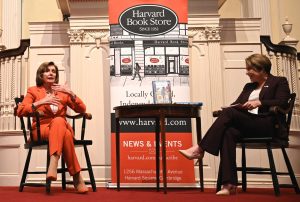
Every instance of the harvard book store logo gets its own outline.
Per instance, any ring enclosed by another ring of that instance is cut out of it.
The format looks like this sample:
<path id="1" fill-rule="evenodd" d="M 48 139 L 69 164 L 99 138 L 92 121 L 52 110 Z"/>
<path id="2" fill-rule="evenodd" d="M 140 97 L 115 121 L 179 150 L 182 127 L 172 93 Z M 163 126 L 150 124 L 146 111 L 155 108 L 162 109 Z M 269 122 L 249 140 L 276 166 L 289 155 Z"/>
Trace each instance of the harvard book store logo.
<path id="1" fill-rule="evenodd" d="M 178 18 L 175 12 L 168 8 L 160 5 L 140 5 L 129 8 L 122 12 L 119 18 L 119 23 L 123 29 L 130 33 L 137 35 L 144 36 L 150 36 L 161 35 L 169 32 L 173 30 L 177 26 L 178 22 Z"/>

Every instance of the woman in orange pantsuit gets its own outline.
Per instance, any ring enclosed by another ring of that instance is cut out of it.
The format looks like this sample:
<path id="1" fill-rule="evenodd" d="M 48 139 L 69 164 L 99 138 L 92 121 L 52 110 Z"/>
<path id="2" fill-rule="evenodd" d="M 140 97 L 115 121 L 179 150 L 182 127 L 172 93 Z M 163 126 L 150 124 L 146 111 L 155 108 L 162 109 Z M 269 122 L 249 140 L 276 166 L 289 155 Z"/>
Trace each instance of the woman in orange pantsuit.
<path id="1" fill-rule="evenodd" d="M 67 85 L 58 85 L 59 78 L 58 67 L 52 62 L 44 62 L 39 67 L 36 74 L 36 86 L 28 88 L 27 93 L 22 103 L 18 105 L 17 115 L 20 116 L 33 112 L 36 110 L 43 112 L 44 115 L 41 117 L 40 122 L 41 133 L 42 139 L 48 140 L 49 142 L 50 162 L 47 174 L 47 180 L 55 181 L 57 178 L 57 171 L 58 161 L 61 154 L 64 156 L 70 175 L 73 176 L 74 184 L 75 189 L 80 193 L 87 193 L 88 189 L 86 186 L 80 173 L 81 169 L 76 155 L 73 141 L 74 133 L 71 127 L 67 122 L 65 117 L 66 115 L 67 107 L 69 107 L 78 113 L 82 113 L 86 111 L 86 107 L 82 100 L 75 95 Z M 35 129 L 36 123 L 33 119 L 33 138 L 37 140 L 37 134 Z"/>

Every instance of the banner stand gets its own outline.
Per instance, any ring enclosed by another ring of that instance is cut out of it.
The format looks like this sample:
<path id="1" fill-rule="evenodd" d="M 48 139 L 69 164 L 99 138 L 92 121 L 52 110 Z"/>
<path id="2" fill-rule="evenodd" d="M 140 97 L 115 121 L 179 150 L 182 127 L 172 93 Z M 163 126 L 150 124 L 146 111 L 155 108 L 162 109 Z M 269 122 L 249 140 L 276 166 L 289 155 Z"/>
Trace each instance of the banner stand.
<path id="1" fill-rule="evenodd" d="M 109 12 L 110 35 L 109 39 L 110 47 L 110 84 L 111 106 L 111 177 L 112 183 L 108 183 L 107 187 L 115 187 L 116 177 L 115 121 L 113 108 L 117 106 L 148 104 L 154 103 L 153 83 L 166 83 L 166 86 L 156 86 L 155 90 L 156 100 L 179 102 L 190 102 L 189 71 L 188 30 L 188 0 L 178 0 L 174 1 L 166 0 L 108 0 Z M 155 120 L 148 118 L 133 118 L 128 120 L 120 120 L 121 131 L 120 138 L 121 167 L 120 174 L 121 187 L 155 187 L 155 134 Z M 166 132 L 167 174 L 168 187 L 198 187 L 195 181 L 194 162 L 185 159 L 177 150 L 189 148 L 192 144 L 191 120 L 182 118 L 165 118 Z"/>

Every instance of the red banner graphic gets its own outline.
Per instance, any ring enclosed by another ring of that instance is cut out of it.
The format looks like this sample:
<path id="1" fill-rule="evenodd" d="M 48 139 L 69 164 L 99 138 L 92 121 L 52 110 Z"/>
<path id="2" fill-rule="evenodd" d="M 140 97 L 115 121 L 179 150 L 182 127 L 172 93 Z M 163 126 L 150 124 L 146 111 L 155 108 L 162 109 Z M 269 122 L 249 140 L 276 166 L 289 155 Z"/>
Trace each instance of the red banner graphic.
<path id="1" fill-rule="evenodd" d="M 155 133 L 145 133 L 141 134 L 133 133 L 122 133 L 120 136 L 120 158 L 121 166 L 120 181 L 124 183 L 155 183 L 156 181 L 155 142 Z M 167 179 L 168 183 L 191 183 L 195 182 L 195 176 L 193 170 L 193 161 L 187 161 L 183 156 L 178 154 L 178 150 L 188 145 L 192 145 L 191 137 L 191 133 L 166 133 L 167 173 Z M 112 182 L 116 182 L 116 152 L 115 144 L 112 144 L 111 152 L 112 156 Z M 112 142 L 115 142 L 115 132 L 112 135 Z M 162 169 L 160 169 L 160 179 L 162 183 Z M 162 165 L 161 161 L 160 165 Z"/>

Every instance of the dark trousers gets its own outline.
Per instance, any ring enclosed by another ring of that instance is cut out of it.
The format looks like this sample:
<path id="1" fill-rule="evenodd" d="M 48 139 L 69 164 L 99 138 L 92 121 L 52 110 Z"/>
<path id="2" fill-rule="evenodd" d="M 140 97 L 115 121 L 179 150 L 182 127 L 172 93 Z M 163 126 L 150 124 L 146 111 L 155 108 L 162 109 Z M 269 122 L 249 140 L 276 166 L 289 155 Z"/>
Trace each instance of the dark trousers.
<path id="1" fill-rule="evenodd" d="M 236 157 L 236 142 L 242 137 L 265 137 L 268 135 L 273 134 L 274 126 L 273 116 L 257 115 L 233 108 L 225 108 L 209 129 L 202 140 L 198 145 L 205 151 L 216 156 L 220 153 L 220 160 L 222 171 L 222 184 L 226 184 L 228 183 L 232 184 L 237 185 Z"/>

